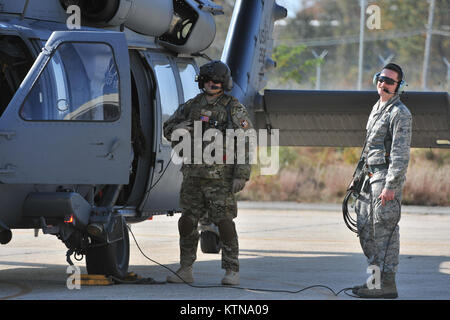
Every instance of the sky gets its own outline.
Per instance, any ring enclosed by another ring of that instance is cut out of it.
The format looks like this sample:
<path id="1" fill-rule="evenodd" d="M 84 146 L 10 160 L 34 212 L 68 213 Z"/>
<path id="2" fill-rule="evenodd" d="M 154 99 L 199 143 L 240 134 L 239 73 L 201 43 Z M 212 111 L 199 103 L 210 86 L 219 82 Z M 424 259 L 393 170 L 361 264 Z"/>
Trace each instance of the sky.
<path id="1" fill-rule="evenodd" d="M 276 2 L 280 5 L 284 7 L 288 10 L 288 16 L 291 17 L 295 16 L 295 12 L 299 10 L 300 9 L 302 0 L 276 0 Z"/>

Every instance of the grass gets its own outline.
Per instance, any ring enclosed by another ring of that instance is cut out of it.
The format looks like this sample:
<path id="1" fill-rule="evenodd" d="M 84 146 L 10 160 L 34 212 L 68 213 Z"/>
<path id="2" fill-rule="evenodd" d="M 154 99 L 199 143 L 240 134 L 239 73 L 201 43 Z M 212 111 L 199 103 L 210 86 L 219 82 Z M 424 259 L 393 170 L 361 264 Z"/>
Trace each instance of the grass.
<path id="1" fill-rule="evenodd" d="M 282 147 L 280 151 L 280 168 L 277 175 L 267 176 L 259 175 L 259 168 L 256 164 L 252 170 L 252 176 L 245 189 L 238 194 L 238 200 L 314 202 L 341 203 L 345 195 L 347 187 L 351 180 L 353 172 L 361 152 L 361 148 L 354 148 Z M 409 167 L 403 193 L 403 203 L 413 205 L 450 206 L 450 149 L 412 149 Z"/>

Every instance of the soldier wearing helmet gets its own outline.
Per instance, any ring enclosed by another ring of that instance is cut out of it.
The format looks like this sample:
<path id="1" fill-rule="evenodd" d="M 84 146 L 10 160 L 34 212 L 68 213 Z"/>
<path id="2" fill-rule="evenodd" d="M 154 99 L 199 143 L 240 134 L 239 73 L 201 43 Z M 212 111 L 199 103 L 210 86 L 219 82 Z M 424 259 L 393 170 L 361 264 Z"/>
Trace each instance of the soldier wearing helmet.
<path id="1" fill-rule="evenodd" d="M 222 89 L 225 91 L 231 91 L 233 84 L 230 70 L 226 64 L 220 61 L 213 61 L 200 67 L 200 73 L 197 77 L 196 81 L 198 82 L 198 85 L 201 90 L 205 90 L 205 83 L 212 79 L 212 82 L 222 84 Z M 207 95 L 209 91 L 205 91 Z"/>
<path id="2" fill-rule="evenodd" d="M 200 235 L 197 228 L 199 221 L 205 218 L 218 226 L 222 247 L 222 268 L 226 270 L 225 275 L 222 280 L 223 285 L 235 285 L 239 283 L 238 239 L 233 219 L 237 217 L 237 208 L 235 194 L 244 188 L 246 182 L 250 176 L 250 165 L 248 161 L 243 164 L 231 163 L 224 158 L 222 163 L 205 164 L 193 161 L 189 164 L 183 163 L 182 167 L 183 179 L 180 195 L 180 204 L 183 211 L 178 223 L 180 238 L 180 267 L 175 275 L 169 275 L 166 280 L 173 283 L 186 282 L 193 282 L 193 264 L 196 259 L 196 254 Z M 194 122 L 199 121 L 204 131 L 211 128 L 220 130 L 226 137 L 225 130 L 230 129 L 237 129 L 250 130 L 252 126 L 247 110 L 237 99 L 224 92 L 231 90 L 233 84 L 230 70 L 226 64 L 220 61 L 212 61 L 202 66 L 196 80 L 202 92 L 179 107 L 175 112 L 164 124 L 164 135 L 171 140 L 172 133 L 177 129 L 184 129 L 189 132 L 194 143 Z M 207 143 L 202 142 L 202 151 Z"/>

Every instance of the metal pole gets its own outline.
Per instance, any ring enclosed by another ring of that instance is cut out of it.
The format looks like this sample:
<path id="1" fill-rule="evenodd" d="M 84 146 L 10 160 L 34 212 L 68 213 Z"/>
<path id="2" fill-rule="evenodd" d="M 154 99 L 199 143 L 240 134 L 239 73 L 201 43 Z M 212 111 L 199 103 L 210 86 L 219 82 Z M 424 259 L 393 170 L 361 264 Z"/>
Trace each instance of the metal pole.
<path id="1" fill-rule="evenodd" d="M 321 80 L 321 63 L 318 63 L 316 66 L 316 81 L 315 88 L 316 90 L 320 90 Z M 314 51 L 316 50 L 312 50 L 312 52 L 314 56 L 317 60 L 317 58 L 323 59 L 327 54 L 328 52 L 327 50 L 321 51 L 323 52 L 319 55 Z"/>
<path id="2" fill-rule="evenodd" d="M 365 17 L 365 12 L 366 0 L 360 0 L 361 11 L 360 12 L 360 29 L 359 50 L 359 56 L 358 75 L 358 79 L 357 90 L 361 90 L 362 86 L 363 66 L 364 41 Z"/>
<path id="3" fill-rule="evenodd" d="M 321 66 L 320 63 L 317 67 L 316 74 L 316 88 L 314 89 L 319 90 L 320 90 L 321 74 Z"/>
<path id="4" fill-rule="evenodd" d="M 20 17 L 20 20 L 23 20 L 28 6 L 29 4 L 29 0 L 26 0 L 23 10 Z"/>
<path id="5" fill-rule="evenodd" d="M 450 64 L 448 60 L 444 57 L 443 56 L 443 60 L 447 67 L 447 92 L 449 92 L 450 90 Z"/>
<path id="6" fill-rule="evenodd" d="M 427 74 L 429 66 L 429 62 L 430 50 L 432 33 L 434 14 L 435 4 L 435 0 L 430 0 L 430 5 L 429 12 L 428 23 L 426 27 L 427 28 L 427 32 L 425 46 L 424 61 L 423 65 L 422 80 L 422 88 L 423 90 L 427 90 Z"/>
<path id="7" fill-rule="evenodd" d="M 378 56 L 381 63 L 382 63 L 382 67 L 386 65 L 391 62 L 393 58 L 396 55 L 392 54 L 390 55 L 386 58 L 385 58 L 379 54 Z"/>

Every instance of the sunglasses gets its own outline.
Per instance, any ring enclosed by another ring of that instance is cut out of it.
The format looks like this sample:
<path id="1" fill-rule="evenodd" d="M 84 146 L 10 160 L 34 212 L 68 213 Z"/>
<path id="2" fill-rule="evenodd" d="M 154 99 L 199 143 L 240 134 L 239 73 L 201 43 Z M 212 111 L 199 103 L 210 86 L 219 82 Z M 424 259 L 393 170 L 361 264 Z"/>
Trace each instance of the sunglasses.
<path id="1" fill-rule="evenodd" d="M 204 75 L 198 75 L 196 79 L 196 81 L 200 81 L 204 83 L 211 81 L 215 84 L 219 84 L 223 82 L 222 81 L 216 78 L 213 79 L 212 77 Z"/>
<path id="2" fill-rule="evenodd" d="M 388 77 L 382 76 L 377 76 L 377 81 L 381 83 L 386 82 L 386 84 L 391 85 L 395 85 L 393 84 L 398 83 L 398 81 L 396 81 L 393 79 Z"/>
<path id="3" fill-rule="evenodd" d="M 222 82 L 220 80 L 207 78 L 205 79 L 205 83 L 210 81 L 214 83 L 215 84 L 221 84 Z"/>

